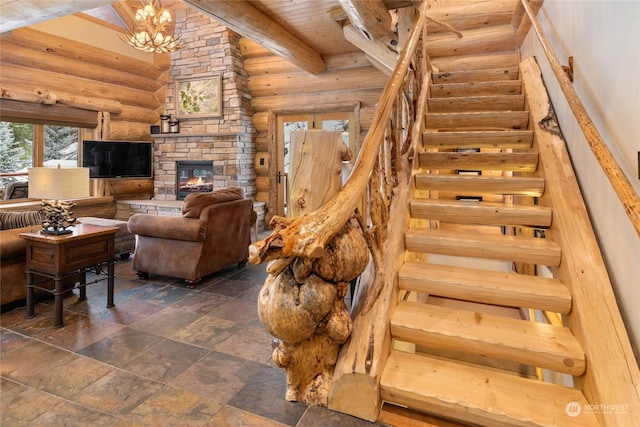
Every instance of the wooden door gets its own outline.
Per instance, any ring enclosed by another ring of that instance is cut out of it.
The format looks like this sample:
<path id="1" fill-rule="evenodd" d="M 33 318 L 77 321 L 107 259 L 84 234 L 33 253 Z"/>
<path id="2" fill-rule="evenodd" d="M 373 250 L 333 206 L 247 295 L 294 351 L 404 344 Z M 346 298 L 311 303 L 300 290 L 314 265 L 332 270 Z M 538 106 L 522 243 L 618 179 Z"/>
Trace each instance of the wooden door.
<path id="1" fill-rule="evenodd" d="M 334 113 L 317 113 L 282 115 L 277 116 L 276 153 L 276 161 L 277 169 L 276 184 L 277 188 L 276 195 L 276 214 L 280 216 L 286 216 L 289 191 L 288 177 L 290 162 L 290 150 L 291 132 L 298 130 L 320 129 L 325 130 L 336 130 L 341 132 L 343 140 L 355 156 L 354 117 L 354 112 L 336 112 Z M 345 170 L 349 169 L 348 165 L 345 165 Z M 350 163 L 353 164 L 353 155 Z"/>

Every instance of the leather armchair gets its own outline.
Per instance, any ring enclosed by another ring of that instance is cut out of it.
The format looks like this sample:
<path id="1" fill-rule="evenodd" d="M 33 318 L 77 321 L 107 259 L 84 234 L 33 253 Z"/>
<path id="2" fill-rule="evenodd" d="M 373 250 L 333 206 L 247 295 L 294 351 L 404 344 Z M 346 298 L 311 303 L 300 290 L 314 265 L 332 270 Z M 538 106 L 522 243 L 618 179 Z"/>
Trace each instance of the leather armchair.
<path id="1" fill-rule="evenodd" d="M 128 220 L 128 230 L 136 235 L 136 247 L 133 259 L 133 267 L 141 278 L 148 278 L 149 273 L 185 279 L 188 286 L 197 287 L 203 277 L 235 263 L 242 265 L 246 264 L 248 257 L 248 248 L 251 243 L 251 228 L 256 219 L 252 199 L 245 199 L 241 188 L 233 188 L 207 193 L 194 193 L 186 197 L 182 217 L 168 217 L 144 214 L 135 214 Z"/>

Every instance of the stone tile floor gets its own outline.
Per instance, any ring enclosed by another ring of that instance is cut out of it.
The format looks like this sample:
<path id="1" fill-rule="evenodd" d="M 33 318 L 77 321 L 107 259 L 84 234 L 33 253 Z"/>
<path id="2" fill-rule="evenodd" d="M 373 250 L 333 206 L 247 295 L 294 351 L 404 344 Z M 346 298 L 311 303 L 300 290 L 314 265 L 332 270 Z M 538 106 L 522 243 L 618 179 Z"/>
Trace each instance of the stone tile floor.
<path id="1" fill-rule="evenodd" d="M 271 362 L 271 337 L 262 326 L 257 315 L 257 295 L 266 276 L 264 265 L 233 266 L 206 278 L 198 289 L 188 289 L 177 279 L 152 275 L 148 281 L 139 280 L 132 269 L 130 260 L 116 261 L 115 308 L 106 309 L 106 284 L 98 283 L 87 286 L 88 301 L 77 302 L 77 293 L 64 298 L 64 328 L 53 328 L 53 299 L 44 299 L 36 305 L 37 317 L 25 320 L 25 307 L 17 308 L 0 316 L 0 426 L 248 426 L 380 426 L 350 416 L 285 400 L 285 372 Z"/>

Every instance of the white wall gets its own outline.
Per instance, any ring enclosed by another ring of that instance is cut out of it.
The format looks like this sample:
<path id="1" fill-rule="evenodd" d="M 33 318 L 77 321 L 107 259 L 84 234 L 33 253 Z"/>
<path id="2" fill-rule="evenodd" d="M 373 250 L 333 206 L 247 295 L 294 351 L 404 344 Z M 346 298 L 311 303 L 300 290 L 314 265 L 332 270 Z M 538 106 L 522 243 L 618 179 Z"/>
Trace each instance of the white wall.
<path id="1" fill-rule="evenodd" d="M 119 38 L 119 34 L 124 34 L 103 26 L 97 25 L 95 22 L 72 15 L 35 24 L 30 27 L 37 30 L 72 40 L 80 42 L 148 62 L 153 63 L 153 54 L 140 51 L 126 44 Z"/>
<path id="2" fill-rule="evenodd" d="M 640 1 L 608 0 L 546 0 L 537 16 L 542 28 L 561 64 L 567 64 L 569 55 L 574 57 L 574 87 L 595 125 L 635 190 L 640 194 L 640 181 L 638 177 L 638 152 L 640 148 L 640 25 Z M 535 34 L 531 31 L 521 49 L 522 59 L 534 55 L 540 66 L 570 154 L 609 272 L 623 317 L 638 361 L 640 353 L 640 239 L 587 143 L 559 87 Z"/>

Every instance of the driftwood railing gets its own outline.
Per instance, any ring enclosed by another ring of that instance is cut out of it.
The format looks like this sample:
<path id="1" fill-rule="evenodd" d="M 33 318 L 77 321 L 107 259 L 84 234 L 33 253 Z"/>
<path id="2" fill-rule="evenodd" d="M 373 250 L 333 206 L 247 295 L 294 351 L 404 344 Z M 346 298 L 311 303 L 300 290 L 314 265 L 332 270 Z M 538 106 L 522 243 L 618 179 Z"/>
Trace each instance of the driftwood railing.
<path id="1" fill-rule="evenodd" d="M 523 7 L 528 17 L 549 62 L 552 70 L 558 81 L 561 89 L 592 151 L 610 182 L 638 235 L 640 236 L 640 197 L 634 189 L 616 161 L 611 152 L 592 121 L 571 83 L 569 79 L 542 30 L 534 12 L 526 0 L 521 0 L 518 7 Z"/>
<path id="2" fill-rule="evenodd" d="M 250 261 L 255 264 L 270 261 L 267 270 L 269 274 L 258 299 L 259 314 L 264 325 L 278 340 L 273 353 L 274 362 L 287 370 L 287 399 L 304 401 L 309 404 L 339 408 L 344 400 L 354 407 L 354 400 L 363 399 L 363 418 L 374 420 L 380 407 L 377 379 L 381 374 L 390 341 L 386 327 L 389 316 L 376 310 L 388 311 L 396 292 L 384 292 L 383 288 L 393 288 L 395 271 L 386 271 L 382 266 L 383 256 L 397 256 L 384 251 L 392 237 L 402 240 L 402 231 L 387 229 L 405 221 L 388 221 L 394 215 L 405 216 L 414 141 L 410 137 L 421 133 L 424 111 L 419 111 L 420 99 L 424 105 L 426 87 L 423 83 L 428 72 L 422 40 L 426 30 L 425 3 L 405 44 L 397 65 L 381 96 L 372 125 L 366 137 L 349 179 L 339 194 L 319 209 L 307 215 L 290 218 L 274 217 L 270 224 L 274 231 L 266 238 L 253 244 L 250 249 Z M 370 283 L 360 283 L 362 300 L 353 302 L 354 330 L 358 330 L 358 336 L 343 347 L 339 355 L 340 347 L 349 337 L 352 319 L 340 307 L 345 283 L 363 272 L 370 257 L 374 267 Z M 365 242 L 366 260 L 357 273 L 343 273 L 346 264 L 361 263 L 351 259 L 354 249 L 348 245 L 359 239 Z M 338 290 L 333 308 L 326 302 L 324 285 L 331 282 Z M 311 313 L 299 308 L 305 304 L 327 308 Z M 362 213 L 357 209 L 366 195 L 368 212 Z M 354 229 L 360 238 L 343 238 L 353 234 Z M 309 325 L 311 317 L 317 320 L 316 325 Z M 383 299 L 382 303 L 375 306 L 374 301 Z M 327 277 L 326 270 L 336 273 Z M 339 321 L 344 323 L 339 327 L 334 324 Z M 315 302 L 308 300 L 319 295 Z"/>

